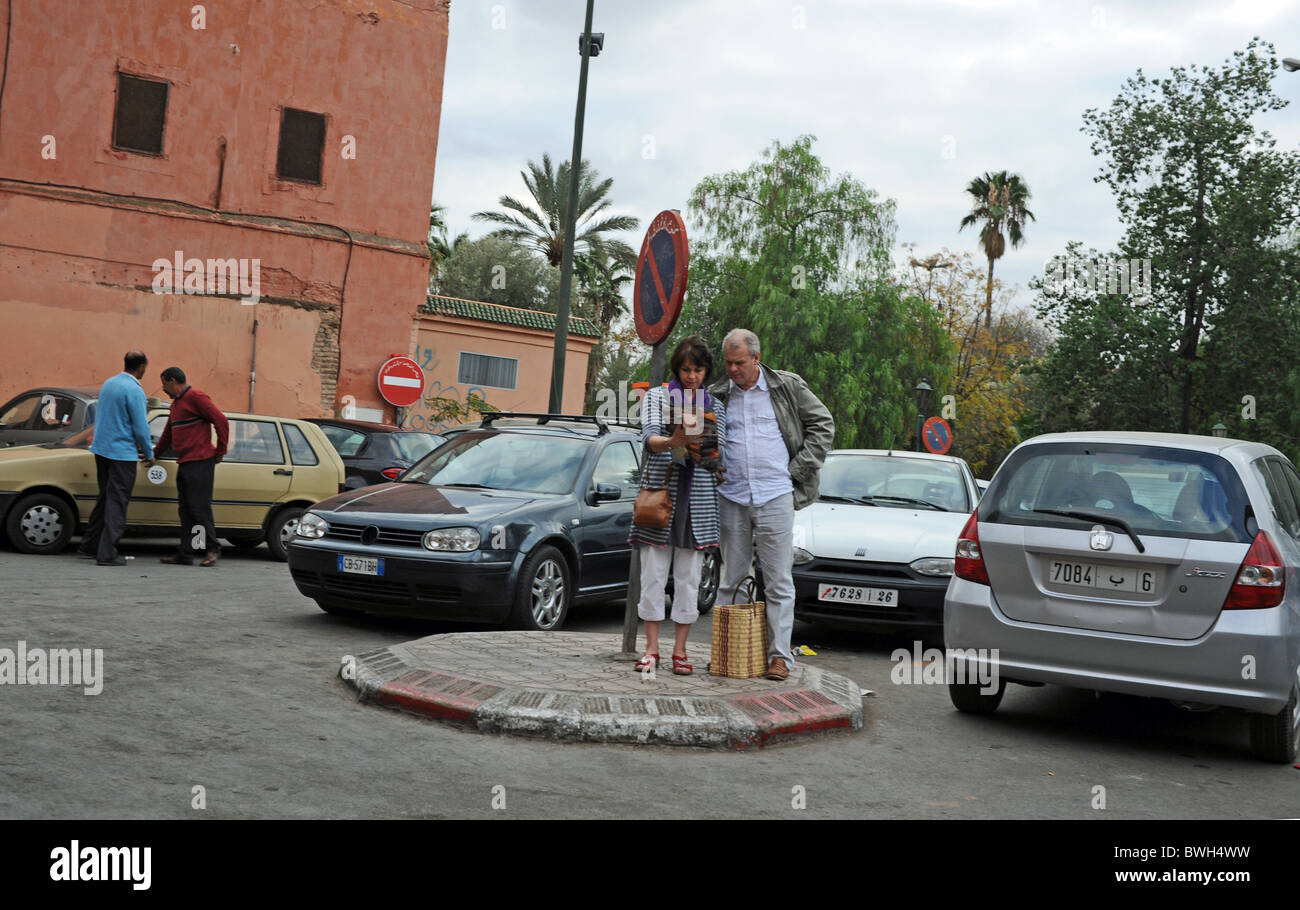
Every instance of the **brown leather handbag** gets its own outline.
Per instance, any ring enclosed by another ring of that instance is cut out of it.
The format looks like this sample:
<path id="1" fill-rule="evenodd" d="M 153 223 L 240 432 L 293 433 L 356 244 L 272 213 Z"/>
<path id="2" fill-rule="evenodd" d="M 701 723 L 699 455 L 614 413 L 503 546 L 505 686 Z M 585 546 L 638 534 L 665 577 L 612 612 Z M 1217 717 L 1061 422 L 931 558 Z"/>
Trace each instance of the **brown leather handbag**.
<path id="1" fill-rule="evenodd" d="M 633 526 L 651 529 L 660 529 L 669 527 L 671 522 L 672 504 L 668 486 L 671 482 L 674 464 L 671 460 L 665 483 L 663 488 L 643 488 L 639 490 L 634 505 Z"/>

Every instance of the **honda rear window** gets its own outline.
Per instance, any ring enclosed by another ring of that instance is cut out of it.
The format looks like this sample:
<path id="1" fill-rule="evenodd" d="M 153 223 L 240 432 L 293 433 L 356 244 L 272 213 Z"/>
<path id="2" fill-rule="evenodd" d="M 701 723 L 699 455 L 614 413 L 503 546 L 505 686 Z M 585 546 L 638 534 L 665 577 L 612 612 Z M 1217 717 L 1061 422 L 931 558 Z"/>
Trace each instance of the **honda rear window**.
<path id="1" fill-rule="evenodd" d="M 1009 458 L 979 505 L 979 521 L 1068 528 L 1085 526 L 1087 520 L 1045 513 L 1043 509 L 1124 520 L 1137 534 L 1249 543 L 1252 538 L 1244 526 L 1249 500 L 1233 466 L 1216 454 L 1191 450 L 1108 443 L 1049 443 L 1021 448 Z"/>

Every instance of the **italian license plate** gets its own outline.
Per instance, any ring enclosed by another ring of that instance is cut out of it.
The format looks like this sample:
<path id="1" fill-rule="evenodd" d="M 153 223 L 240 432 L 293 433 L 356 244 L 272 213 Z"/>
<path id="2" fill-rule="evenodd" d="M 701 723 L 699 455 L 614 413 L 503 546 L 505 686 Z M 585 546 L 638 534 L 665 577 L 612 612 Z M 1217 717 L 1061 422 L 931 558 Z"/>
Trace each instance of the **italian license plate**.
<path id="1" fill-rule="evenodd" d="M 878 606 L 893 607 L 898 605 L 898 591 L 894 589 L 883 589 L 820 583 L 818 590 L 818 601 L 850 603 Z"/>
<path id="2" fill-rule="evenodd" d="M 376 576 L 382 576 L 384 572 L 384 559 L 375 557 L 362 557 L 337 554 L 337 571 L 346 573 Z"/>
<path id="3" fill-rule="evenodd" d="M 1049 559 L 1047 580 L 1053 584 L 1069 587 L 1118 591 L 1146 595 L 1157 595 L 1155 571 L 1144 567 Z"/>

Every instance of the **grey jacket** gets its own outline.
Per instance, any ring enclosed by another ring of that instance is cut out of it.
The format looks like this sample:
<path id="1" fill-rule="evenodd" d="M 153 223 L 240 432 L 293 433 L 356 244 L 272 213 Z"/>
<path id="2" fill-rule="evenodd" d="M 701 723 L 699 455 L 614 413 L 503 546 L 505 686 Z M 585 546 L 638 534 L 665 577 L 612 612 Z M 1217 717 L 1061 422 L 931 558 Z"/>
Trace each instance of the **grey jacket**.
<path id="1" fill-rule="evenodd" d="M 803 378 L 792 372 L 771 369 L 760 362 L 759 366 L 765 376 L 777 422 L 790 457 L 789 469 L 793 485 L 793 506 L 797 511 L 817 500 L 820 469 L 834 442 L 834 419 L 826 407 L 809 389 Z M 730 379 L 725 377 L 709 388 L 709 392 L 725 405 L 729 404 Z"/>

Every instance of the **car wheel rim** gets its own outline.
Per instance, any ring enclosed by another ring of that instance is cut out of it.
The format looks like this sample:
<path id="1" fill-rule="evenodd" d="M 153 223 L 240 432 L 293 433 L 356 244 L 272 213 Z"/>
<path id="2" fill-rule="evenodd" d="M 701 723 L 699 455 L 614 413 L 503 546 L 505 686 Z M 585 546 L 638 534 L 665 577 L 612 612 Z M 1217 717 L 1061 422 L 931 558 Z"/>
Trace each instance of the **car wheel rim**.
<path id="1" fill-rule="evenodd" d="M 539 628 L 548 629 L 558 622 L 565 594 L 563 573 L 554 560 L 548 559 L 539 566 L 534 576 L 531 588 L 532 600 L 532 612 L 535 623 Z"/>
<path id="2" fill-rule="evenodd" d="M 21 520 L 21 530 L 24 540 L 34 546 L 47 546 L 56 542 L 63 534 L 63 523 L 57 510 L 45 505 L 31 507 L 24 513 Z"/>
<path id="3" fill-rule="evenodd" d="M 1294 751 L 1300 752 L 1300 668 L 1298 666 L 1296 686 L 1293 692 L 1293 699 L 1295 703 L 1292 710 L 1292 742 Z"/>
<path id="4" fill-rule="evenodd" d="M 294 536 L 299 522 L 299 518 L 294 518 L 284 523 L 280 533 L 280 539 L 282 544 L 287 547 Z"/>
<path id="5" fill-rule="evenodd" d="M 699 590 L 699 603 L 709 603 L 716 592 L 717 582 L 716 560 L 712 557 L 706 557 L 703 574 Z"/>

